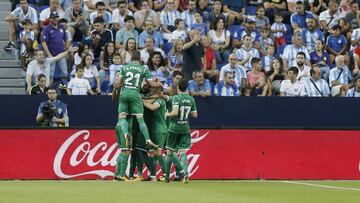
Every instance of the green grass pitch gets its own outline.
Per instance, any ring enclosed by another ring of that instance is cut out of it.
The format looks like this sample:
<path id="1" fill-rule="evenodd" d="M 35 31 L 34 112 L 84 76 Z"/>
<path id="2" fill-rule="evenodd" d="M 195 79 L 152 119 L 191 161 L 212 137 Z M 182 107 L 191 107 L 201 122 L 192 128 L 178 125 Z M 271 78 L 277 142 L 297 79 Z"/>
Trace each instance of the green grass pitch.
<path id="1" fill-rule="evenodd" d="M 146 182 L 138 182 L 134 183 L 106 181 L 105 180 L 91 181 L 0 181 L 0 203 L 55 203 L 62 202 L 91 203 L 114 202 L 171 203 L 224 203 L 228 202 L 245 203 L 360 203 L 360 181 L 292 181 L 288 182 L 284 181 L 192 181 L 188 184 L 176 182 L 172 182 L 168 184 L 160 182 L 156 183 Z"/>

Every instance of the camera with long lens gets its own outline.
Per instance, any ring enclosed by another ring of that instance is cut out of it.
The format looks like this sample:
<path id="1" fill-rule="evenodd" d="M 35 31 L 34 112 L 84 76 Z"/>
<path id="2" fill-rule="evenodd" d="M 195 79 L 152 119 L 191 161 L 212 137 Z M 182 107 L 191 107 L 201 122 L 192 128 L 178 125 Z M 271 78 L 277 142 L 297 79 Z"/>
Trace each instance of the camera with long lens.
<path id="1" fill-rule="evenodd" d="M 55 109 L 56 109 L 54 105 L 52 103 L 48 102 L 47 103 L 46 102 L 42 108 L 42 112 L 44 117 L 43 123 L 42 121 L 41 126 L 46 127 L 52 126 L 52 119 L 55 115 Z"/>

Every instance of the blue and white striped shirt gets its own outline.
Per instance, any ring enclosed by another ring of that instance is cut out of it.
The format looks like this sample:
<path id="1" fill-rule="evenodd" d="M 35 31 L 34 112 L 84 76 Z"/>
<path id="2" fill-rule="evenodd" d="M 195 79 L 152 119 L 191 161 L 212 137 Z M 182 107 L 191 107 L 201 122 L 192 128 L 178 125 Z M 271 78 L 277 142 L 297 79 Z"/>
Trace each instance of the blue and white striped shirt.
<path id="1" fill-rule="evenodd" d="M 355 91 L 355 88 L 350 88 L 352 89 L 349 89 L 346 95 L 346 97 L 360 97 L 360 92 L 359 91 Z"/>
<path id="2" fill-rule="evenodd" d="M 254 48 L 252 48 L 249 50 L 245 50 L 244 47 L 242 47 L 236 51 L 236 55 L 239 61 L 242 61 L 247 58 L 250 57 L 250 59 L 244 64 L 244 68 L 247 70 L 252 70 L 251 61 L 252 58 L 255 57 L 260 58 L 260 55 L 258 50 Z"/>
<path id="3" fill-rule="evenodd" d="M 175 20 L 177 19 L 181 19 L 181 15 L 179 11 L 175 10 L 171 11 L 167 11 L 163 10 L 160 15 L 160 20 L 162 25 L 165 26 L 175 26 Z"/>
<path id="4" fill-rule="evenodd" d="M 308 29 L 304 29 L 302 33 L 302 37 L 304 45 L 306 46 L 309 52 L 310 52 L 315 49 L 315 42 L 316 40 L 320 40 L 324 42 L 324 37 L 323 32 L 319 29 L 315 30 L 314 32 L 310 32 Z"/>
<path id="5" fill-rule="evenodd" d="M 346 67 L 341 68 L 343 69 L 342 74 L 340 69 L 336 67 L 330 70 L 329 78 L 329 82 L 331 85 L 331 82 L 336 80 L 340 83 L 343 84 L 347 84 L 352 80 L 352 76 L 348 68 Z M 337 79 L 338 77 L 340 78 L 338 79 Z M 340 75 L 340 77 L 338 76 Z M 340 74 L 341 73 L 341 76 Z"/>
<path id="6" fill-rule="evenodd" d="M 263 68 L 266 72 L 270 70 L 272 61 L 274 57 L 275 56 L 263 56 L 262 58 L 262 62 Z"/>
<path id="7" fill-rule="evenodd" d="M 194 22 L 195 24 L 195 21 L 194 12 L 190 13 L 190 12 L 191 11 L 187 10 L 183 12 L 182 13 L 182 19 L 184 20 L 185 26 L 187 31 L 190 31 L 190 27 Z"/>
<path id="8" fill-rule="evenodd" d="M 223 66 L 220 71 L 220 81 L 224 81 L 224 77 L 226 72 L 233 72 L 234 74 L 234 81 L 238 87 L 241 87 L 242 85 L 242 81 L 243 77 L 245 80 L 247 77 L 246 71 L 245 70 L 242 66 L 238 65 L 237 64 L 235 68 L 233 68 L 229 65 L 231 64 L 226 64 L 228 65 Z"/>
<path id="9" fill-rule="evenodd" d="M 328 84 L 324 79 L 314 80 L 311 78 L 309 77 L 302 80 L 303 83 L 305 88 L 305 95 L 309 97 L 328 97 L 330 94 L 330 89 Z M 313 80 L 314 84 L 312 82 Z M 314 85 L 315 83 L 316 87 Z M 318 87 L 319 91 L 317 89 Z"/>
<path id="10" fill-rule="evenodd" d="M 214 95 L 217 96 L 239 96 L 239 91 L 237 85 L 234 83 L 230 85 L 225 85 L 224 81 L 220 81 L 219 83 L 215 85 L 214 91 Z"/>
<path id="11" fill-rule="evenodd" d="M 291 45 L 287 45 L 284 50 L 283 57 L 284 58 L 288 59 L 288 67 L 295 66 L 297 66 L 296 61 L 296 56 L 298 52 L 304 52 L 306 56 L 306 60 L 310 60 L 310 57 L 308 51 L 305 46 L 301 46 L 300 48 L 296 48 L 292 43 Z"/>
<path id="12" fill-rule="evenodd" d="M 272 32 L 274 30 L 285 29 L 285 33 L 287 29 L 286 28 L 286 27 L 284 23 L 277 23 L 275 22 L 271 27 Z M 285 34 L 282 32 L 277 32 L 273 33 L 274 37 L 281 37 Z"/>

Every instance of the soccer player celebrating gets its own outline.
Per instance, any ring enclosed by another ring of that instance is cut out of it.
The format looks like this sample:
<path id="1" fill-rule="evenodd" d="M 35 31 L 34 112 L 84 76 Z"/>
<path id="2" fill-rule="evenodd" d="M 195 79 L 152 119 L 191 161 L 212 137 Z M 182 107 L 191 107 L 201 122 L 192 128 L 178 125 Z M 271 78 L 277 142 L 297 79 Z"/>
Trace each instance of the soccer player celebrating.
<path id="1" fill-rule="evenodd" d="M 170 174 L 171 164 L 179 165 L 180 167 L 185 168 L 185 175 L 183 169 L 182 170 L 182 180 L 184 183 L 188 183 L 189 179 L 187 171 L 187 158 L 185 153 L 185 157 L 182 157 L 183 161 L 181 165 L 180 161 L 174 151 L 178 150 L 181 151 L 186 151 L 190 149 L 191 143 L 190 131 L 189 122 L 189 115 L 197 119 L 197 111 L 195 102 L 193 97 L 187 93 L 187 87 L 188 83 L 185 79 L 181 79 L 178 84 L 177 87 L 179 94 L 172 98 L 172 111 L 165 113 L 166 117 L 171 117 L 170 123 L 168 131 L 169 133 L 166 146 L 167 150 L 166 169 L 166 174 L 165 181 L 170 183 Z"/>
<path id="2" fill-rule="evenodd" d="M 118 122 L 116 126 L 116 132 L 118 137 L 123 135 L 124 139 L 122 140 L 126 143 L 121 142 L 121 146 L 120 147 L 122 151 L 120 155 L 119 161 L 121 162 L 121 169 L 126 169 L 129 156 L 132 149 L 132 137 L 129 131 L 129 125 L 126 118 L 128 114 L 136 116 L 137 122 L 138 120 L 140 130 L 145 139 L 146 144 L 154 148 L 158 147 L 150 140 L 149 135 L 148 129 L 144 121 L 143 114 L 143 103 L 140 96 L 140 87 L 144 78 L 151 87 L 157 87 L 162 86 L 160 82 L 152 80 L 151 74 L 148 69 L 139 63 L 141 60 L 139 51 L 134 51 L 132 54 L 132 63 L 126 65 L 122 68 L 119 76 L 118 76 L 114 85 L 115 89 L 119 89 L 121 87 L 119 102 L 119 117 Z M 113 178 L 119 180 L 125 180 L 127 179 L 123 176 L 125 172 L 121 170 L 120 175 Z M 118 134 L 122 133 L 122 135 Z"/>

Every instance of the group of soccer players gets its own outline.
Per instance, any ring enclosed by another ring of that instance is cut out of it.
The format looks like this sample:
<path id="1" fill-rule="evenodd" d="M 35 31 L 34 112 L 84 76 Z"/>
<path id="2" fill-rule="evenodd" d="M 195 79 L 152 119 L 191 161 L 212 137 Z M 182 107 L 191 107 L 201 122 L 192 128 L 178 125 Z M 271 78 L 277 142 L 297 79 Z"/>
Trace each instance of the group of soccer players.
<path id="1" fill-rule="evenodd" d="M 177 89 L 178 94 L 170 97 L 162 94 L 162 83 L 155 78 L 152 78 L 150 71 L 144 66 L 140 64 L 140 52 L 136 51 L 132 53 L 132 62 L 122 68 L 116 79 L 114 86 L 113 98 L 119 98 L 119 113 L 118 122 L 116 126 L 116 132 L 117 144 L 121 151 L 119 156 L 117 162 L 114 180 L 123 181 L 137 181 L 142 179 L 143 164 L 145 163 L 150 173 L 149 178 L 152 181 L 157 181 L 156 174 L 157 163 L 159 162 L 163 175 L 160 179 L 166 182 L 170 182 L 171 165 L 174 164 L 177 178 L 187 184 L 189 180 L 186 151 L 190 149 L 191 143 L 189 124 L 189 116 L 197 118 L 197 111 L 195 102 L 193 97 L 187 94 L 187 82 L 184 78 L 178 82 Z M 130 168 L 128 176 L 126 174 L 129 156 L 131 155 Z M 161 149 L 166 149 L 166 158 L 164 161 L 163 150 Z M 135 167 L 137 168 L 138 176 L 134 176 Z M 145 96 L 140 93 L 140 89 L 144 93 L 149 93 Z"/>

